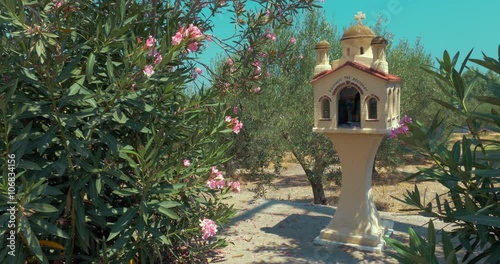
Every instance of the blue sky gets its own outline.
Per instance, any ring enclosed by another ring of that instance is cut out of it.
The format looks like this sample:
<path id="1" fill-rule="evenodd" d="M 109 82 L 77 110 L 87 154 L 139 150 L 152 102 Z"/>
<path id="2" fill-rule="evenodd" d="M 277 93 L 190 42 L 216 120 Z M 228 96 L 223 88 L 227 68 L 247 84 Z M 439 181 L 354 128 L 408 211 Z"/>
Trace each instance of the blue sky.
<path id="1" fill-rule="evenodd" d="M 479 0 L 475 1 L 467 0 L 381 0 L 373 1 L 325 0 L 324 9 L 327 20 L 342 29 L 355 22 L 352 17 L 358 11 L 362 11 L 366 14 L 365 25 L 374 26 L 378 14 L 382 13 L 388 20 L 386 24 L 388 30 L 394 33 L 395 42 L 401 39 L 406 39 L 413 43 L 419 36 L 425 49 L 435 57 L 441 57 L 445 49 L 454 55 L 458 50 L 463 57 L 474 47 L 473 57 L 482 57 L 481 51 L 492 57 L 497 57 L 497 49 L 500 42 L 500 0 Z"/>
<path id="2" fill-rule="evenodd" d="M 322 5 L 327 21 L 337 26 L 341 33 L 346 28 L 355 23 L 354 16 L 358 11 L 363 11 L 366 15 L 365 24 L 373 28 L 378 14 L 382 13 L 387 20 L 386 25 L 387 30 L 393 32 L 395 44 L 402 39 L 406 39 L 413 43 L 418 37 L 426 51 L 431 53 L 433 58 L 437 57 L 441 58 L 445 48 L 452 56 L 459 50 L 462 58 L 474 47 L 472 58 L 482 58 L 481 50 L 491 57 L 497 57 L 497 49 L 500 42 L 500 0 L 479 0 L 475 1 L 469 0 L 379 0 L 326 0 Z M 214 35 L 227 36 L 234 32 L 228 19 L 217 17 L 215 23 Z M 209 64 L 222 51 L 213 43 L 199 58 L 202 62 Z"/>

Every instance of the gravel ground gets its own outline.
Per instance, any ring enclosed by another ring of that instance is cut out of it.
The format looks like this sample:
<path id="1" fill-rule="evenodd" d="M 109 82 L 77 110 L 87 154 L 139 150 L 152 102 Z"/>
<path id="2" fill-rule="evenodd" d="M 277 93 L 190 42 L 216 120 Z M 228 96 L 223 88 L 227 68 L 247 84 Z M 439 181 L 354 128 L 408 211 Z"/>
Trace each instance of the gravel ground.
<path id="1" fill-rule="evenodd" d="M 313 245 L 313 240 L 330 221 L 332 216 L 335 212 L 335 207 L 296 202 L 263 199 L 253 200 L 251 191 L 242 190 L 235 204 L 239 214 L 228 229 L 224 230 L 219 234 L 227 238 L 230 245 L 220 252 L 223 259 L 217 263 L 397 263 L 397 261 L 383 253 L 364 252 L 353 248 L 344 246 L 338 247 L 329 247 Z M 381 218 L 394 221 L 394 232 L 391 237 L 405 240 L 408 226 L 414 227 L 419 234 L 426 236 L 426 224 L 428 219 L 422 216 L 380 212 Z M 440 225 L 435 223 L 437 229 Z"/>

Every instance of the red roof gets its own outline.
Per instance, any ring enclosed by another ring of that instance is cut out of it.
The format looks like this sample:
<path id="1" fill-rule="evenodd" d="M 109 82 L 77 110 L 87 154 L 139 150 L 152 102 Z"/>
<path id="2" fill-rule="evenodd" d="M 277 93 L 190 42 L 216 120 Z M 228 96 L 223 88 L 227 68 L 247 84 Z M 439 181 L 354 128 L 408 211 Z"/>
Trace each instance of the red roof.
<path id="1" fill-rule="evenodd" d="M 311 81 L 311 83 L 313 83 L 324 77 L 333 73 L 345 67 L 349 66 L 362 71 L 371 75 L 382 79 L 388 81 L 399 81 L 403 80 L 399 77 L 395 75 L 389 74 L 384 73 L 359 63 L 350 61 L 346 61 L 343 65 L 334 69 L 325 71 L 315 75 Z"/>

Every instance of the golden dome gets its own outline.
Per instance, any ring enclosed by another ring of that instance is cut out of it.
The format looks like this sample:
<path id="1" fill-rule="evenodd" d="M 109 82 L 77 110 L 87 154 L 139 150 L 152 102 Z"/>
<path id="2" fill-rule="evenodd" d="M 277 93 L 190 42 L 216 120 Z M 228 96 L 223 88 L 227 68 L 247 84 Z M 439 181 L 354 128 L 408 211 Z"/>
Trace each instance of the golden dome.
<path id="1" fill-rule="evenodd" d="M 368 27 L 360 24 L 356 24 L 348 28 L 344 33 L 341 39 L 342 40 L 352 39 L 357 38 L 373 38 L 375 37 L 375 33 Z"/>
<path id="2" fill-rule="evenodd" d="M 328 41 L 324 40 L 320 41 L 320 42 L 316 44 L 315 49 L 329 49 L 331 46 Z"/>

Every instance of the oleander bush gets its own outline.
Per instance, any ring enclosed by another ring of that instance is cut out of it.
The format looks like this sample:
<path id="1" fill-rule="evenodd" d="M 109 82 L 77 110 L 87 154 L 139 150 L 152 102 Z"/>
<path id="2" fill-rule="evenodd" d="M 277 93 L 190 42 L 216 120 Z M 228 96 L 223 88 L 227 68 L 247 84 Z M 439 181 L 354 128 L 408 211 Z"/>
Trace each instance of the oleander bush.
<path id="1" fill-rule="evenodd" d="M 254 55 L 242 47 L 262 45 L 256 37 L 269 28 L 287 22 L 297 9 L 313 7 L 313 1 L 290 2 L 284 1 L 255 1 L 254 6 L 261 9 L 245 11 L 246 1 L 219 1 L 39 1 L 2 0 L 0 4 L 0 79 L 1 139 L 0 143 L 2 179 L 0 184 L 1 220 L 0 263 L 190 263 L 205 262 L 214 249 L 224 246 L 226 242 L 215 237 L 217 231 L 226 226 L 235 212 L 224 200 L 230 192 L 239 192 L 239 183 L 225 178 L 217 166 L 229 160 L 228 151 L 244 123 L 219 101 L 224 94 L 218 89 L 187 89 L 198 85 L 196 78 L 205 73 L 196 64 L 198 54 L 204 51 L 208 43 L 220 45 L 240 63 L 251 60 Z M 234 17 L 235 37 L 229 41 L 222 40 L 211 34 L 213 16 L 223 11 Z M 9 172 L 15 173 L 15 198 L 11 199 L 7 176 Z M 15 227 L 8 225 L 10 216 L 6 202 L 15 202 Z M 15 232 L 15 246 L 7 239 L 11 231 Z M 11 160 L 15 163 L 15 170 L 7 164 Z"/>
<path id="2" fill-rule="evenodd" d="M 458 52 L 452 59 L 445 50 L 443 57 L 439 62 L 439 68 L 428 72 L 435 80 L 437 86 L 448 96 L 434 100 L 441 108 L 449 110 L 458 118 L 468 127 L 468 133 L 463 135 L 462 139 L 455 142 L 449 142 L 449 134 L 443 124 L 447 117 L 438 113 L 429 125 L 419 122 L 403 122 L 403 126 L 392 133 L 392 137 L 396 137 L 418 153 L 434 161 L 434 167 L 423 169 L 408 178 L 420 181 L 434 181 L 446 187 L 447 192 L 442 195 L 437 195 L 433 201 L 423 201 L 416 185 L 414 191 L 408 191 L 404 197 L 397 199 L 413 207 L 422 214 L 449 224 L 450 229 L 440 231 L 443 259 L 436 258 L 436 231 L 431 220 L 429 224 L 427 238 L 420 237 L 413 229 L 409 228 L 410 244 L 406 245 L 394 239 L 386 238 L 387 243 L 395 250 L 392 255 L 402 263 L 500 263 L 500 140 L 498 136 L 500 129 L 500 85 L 498 78 L 500 71 L 500 45 L 498 59 L 486 56 L 482 59 L 469 59 L 470 52 L 462 64 L 458 65 Z M 478 71 L 473 78 L 463 78 L 470 61 L 491 71 L 486 74 Z M 490 96 L 475 96 L 476 80 L 483 80 L 490 92 Z M 473 97 L 484 106 L 475 111 L 469 104 L 477 104 L 469 97 Z M 483 132 L 495 133 L 496 137 L 486 137 Z"/>

